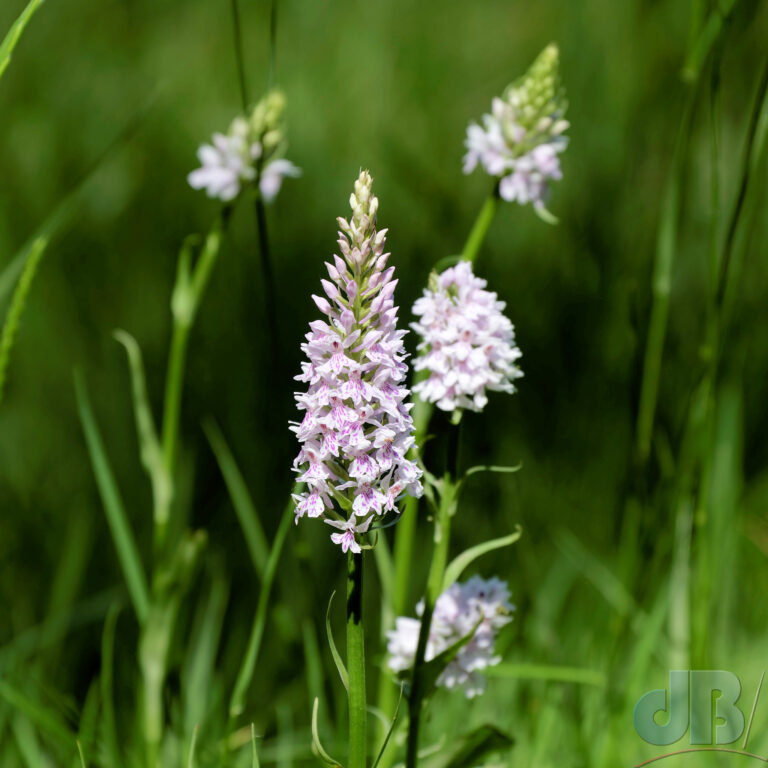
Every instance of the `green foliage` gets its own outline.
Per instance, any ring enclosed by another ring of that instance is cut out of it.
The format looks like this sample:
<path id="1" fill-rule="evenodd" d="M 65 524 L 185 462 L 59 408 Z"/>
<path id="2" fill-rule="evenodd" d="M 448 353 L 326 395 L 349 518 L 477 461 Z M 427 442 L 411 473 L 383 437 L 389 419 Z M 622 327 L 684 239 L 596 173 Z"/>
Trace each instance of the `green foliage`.
<path id="1" fill-rule="evenodd" d="M 47 240 L 39 238 L 33 244 L 30 250 L 16 288 L 13 294 L 6 318 L 0 334 L 0 405 L 2 402 L 5 384 L 11 351 L 15 340 L 24 306 L 40 261 L 47 246 Z"/>
<path id="2" fill-rule="evenodd" d="M 255 95 L 278 83 L 286 96 L 286 134 L 304 175 L 268 211 L 276 290 L 268 296 L 258 271 L 252 205 L 231 212 L 225 250 L 223 220 L 181 250 L 172 302 L 173 256 L 188 231 L 203 231 L 217 207 L 184 185 L 199 142 L 230 123 L 240 104 L 227 6 L 198 0 L 126 4 L 48 3 L 22 44 L 14 48 L 39 1 L 11 0 L 0 7 L 3 121 L 0 139 L 0 299 L 4 320 L 0 352 L 0 475 L 0 765 L 146 768 L 148 760 L 138 648 L 148 646 L 147 616 L 164 629 L 151 662 L 161 660 L 159 758 L 164 766 L 305 768 L 346 752 L 343 645 L 326 647 L 322 613 L 344 567 L 322 526 L 291 526 L 288 499 L 295 442 L 288 429 L 301 338 L 314 311 L 309 298 L 334 247 L 330 225 L 359 166 L 370 166 L 379 183 L 380 224 L 390 228 L 402 324 L 434 265 L 463 248 L 515 322 L 526 372 L 515 397 L 494 396 L 483 414 L 463 416 L 462 466 L 472 466 L 452 521 L 450 582 L 468 567 L 509 580 L 518 610 L 500 639 L 502 663 L 487 670 L 488 692 L 472 701 L 438 688 L 424 713 L 421 765 L 427 768 L 512 765 L 616 767 L 656 756 L 632 729 L 632 707 L 642 692 L 665 685 L 668 668 L 685 663 L 734 669 L 751 702 L 764 664 L 768 556 L 765 387 L 768 376 L 768 271 L 765 264 L 768 113 L 764 56 L 768 7 L 752 2 L 577 3 L 553 0 L 532 4 L 443 2 L 439 11 L 413 3 L 296 5 L 271 3 L 241 3 L 243 71 Z M 559 74 L 568 92 L 571 141 L 553 199 L 560 226 L 546 228 L 526 209 L 498 201 L 487 178 L 461 176 L 462 133 L 551 38 L 559 41 Z M 393 724 L 377 768 L 390 767 L 402 757 L 405 716 L 384 657 L 386 623 L 421 599 L 431 551 L 431 508 L 409 501 L 399 525 L 379 531 L 366 602 L 368 671 L 381 667 L 385 728 L 370 728 L 372 756 Z M 440 468 L 445 446 L 440 413 L 416 406 L 426 465 Z M 400 572 L 392 534 L 412 525 L 407 573 Z M 160 421 L 163 368 L 172 322 L 178 328 Z M 134 117 L 158 78 L 165 84 L 147 120 Z M 162 509 L 170 519 L 165 548 L 156 545 L 152 518 Z M 142 346 L 120 331 L 131 379 L 108 332 L 115 327 L 130 328 Z M 754 727 L 749 749 L 768 753 L 768 735 Z M 28 293 L 46 245 L 45 284 Z M 85 372 L 71 398 L 72 365 Z M 279 315 L 274 326 L 263 315 L 271 300 Z M 524 469 L 501 477 L 502 466 L 520 461 Z M 119 612 L 126 584 L 132 610 Z"/>

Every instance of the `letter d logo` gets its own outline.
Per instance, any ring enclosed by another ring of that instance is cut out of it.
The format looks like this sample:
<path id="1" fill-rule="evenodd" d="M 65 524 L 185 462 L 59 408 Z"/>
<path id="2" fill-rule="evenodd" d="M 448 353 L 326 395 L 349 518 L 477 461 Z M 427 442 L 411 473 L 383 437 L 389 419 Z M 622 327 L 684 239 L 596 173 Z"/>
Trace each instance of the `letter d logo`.
<path id="1" fill-rule="evenodd" d="M 680 740 L 686 733 L 689 723 L 689 672 L 685 670 L 671 670 L 670 674 L 669 689 L 669 700 L 667 704 L 667 691 L 663 689 L 652 690 L 641 697 L 635 707 L 633 717 L 635 729 L 642 739 L 649 743 L 659 746 L 667 746 Z M 657 724 L 653 716 L 660 711 L 668 712 L 667 722 L 663 725 Z"/>

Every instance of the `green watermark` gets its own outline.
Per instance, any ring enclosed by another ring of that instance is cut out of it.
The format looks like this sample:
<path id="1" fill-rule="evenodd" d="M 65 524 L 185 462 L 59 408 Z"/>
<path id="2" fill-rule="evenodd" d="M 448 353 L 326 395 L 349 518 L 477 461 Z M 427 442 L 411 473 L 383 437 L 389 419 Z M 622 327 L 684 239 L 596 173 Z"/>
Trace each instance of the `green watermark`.
<path id="1" fill-rule="evenodd" d="M 734 673 L 722 670 L 672 670 L 669 674 L 669 688 L 651 690 L 640 697 L 634 708 L 633 719 L 635 730 L 645 742 L 658 746 L 669 746 L 682 741 L 687 734 L 690 748 L 666 756 L 686 751 L 705 751 L 714 750 L 758 757 L 746 752 L 748 740 L 765 674 L 760 679 L 748 719 L 739 703 L 742 692 L 741 680 Z M 725 745 L 733 745 L 743 738 L 739 748 L 726 748 Z"/>

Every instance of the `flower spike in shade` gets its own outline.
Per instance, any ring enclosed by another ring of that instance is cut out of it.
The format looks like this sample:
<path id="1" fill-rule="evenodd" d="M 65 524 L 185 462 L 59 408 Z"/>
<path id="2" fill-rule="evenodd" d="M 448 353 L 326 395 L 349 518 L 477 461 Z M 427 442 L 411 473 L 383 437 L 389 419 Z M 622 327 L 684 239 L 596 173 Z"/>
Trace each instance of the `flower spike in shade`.
<path id="1" fill-rule="evenodd" d="M 562 178 L 559 155 L 567 147 L 567 138 L 563 135 L 569 126 L 564 117 L 567 106 L 558 71 L 559 55 L 557 46 L 551 43 L 539 55 L 525 75 L 507 88 L 502 98 L 493 98 L 491 114 L 483 115 L 483 124 L 472 123 L 468 128 L 465 145 L 468 150 L 464 158 L 464 173 L 471 173 L 480 163 L 488 174 L 499 179 L 499 194 L 502 199 L 523 204 L 532 203 L 538 212 L 547 215 L 545 204 L 549 195 L 549 182 Z"/>
<path id="2" fill-rule="evenodd" d="M 203 144 L 197 152 L 202 166 L 188 174 L 189 184 L 195 189 L 205 189 L 209 197 L 217 198 L 226 203 L 235 199 L 246 186 L 255 182 L 264 201 L 268 203 L 275 198 L 285 177 L 295 177 L 300 175 L 300 169 L 282 157 L 286 144 L 282 119 L 285 105 L 285 98 L 280 91 L 272 91 L 261 100 L 248 118 L 241 116 L 234 119 L 227 134 L 217 133 L 213 135 L 212 144 Z"/>
<path id="3" fill-rule="evenodd" d="M 455 657 L 440 674 L 436 684 L 448 689 L 461 688 L 469 699 L 480 694 L 485 690 L 485 679 L 481 671 L 500 662 L 501 658 L 494 654 L 494 643 L 499 630 L 512 620 L 511 613 L 515 608 L 509 601 L 510 594 L 506 582 L 493 578 L 486 580 L 476 576 L 463 583 L 455 583 L 437 597 L 424 659 L 428 662 L 475 630 L 468 643 L 462 646 Z M 393 631 L 388 632 L 389 668 L 398 675 L 408 674 L 412 669 L 416 653 L 421 621 L 411 617 L 398 617 Z M 417 606 L 417 615 L 423 614 L 423 602 Z"/>
<path id="4" fill-rule="evenodd" d="M 512 393 L 516 390 L 513 382 L 523 375 L 516 361 L 523 355 L 516 345 L 513 325 L 503 313 L 505 303 L 498 300 L 497 295 L 486 290 L 486 281 L 475 276 L 470 262 L 463 261 L 439 274 L 432 273 L 429 286 L 414 304 L 413 313 L 420 319 L 411 325 L 421 339 L 417 348 L 420 354 L 414 361 L 414 370 L 428 372 L 428 377 L 415 385 L 413 389 L 424 401 L 434 403 L 442 410 L 452 412 L 457 409 L 482 410 L 486 404 L 488 390 Z"/>
<path id="5" fill-rule="evenodd" d="M 360 552 L 360 537 L 367 533 L 373 522 L 390 511 L 399 512 L 397 504 L 402 495 L 421 496 L 421 469 L 405 456 L 413 444 L 410 394 L 404 383 L 407 372 L 403 339 L 406 331 L 397 329 L 397 308 L 392 300 L 397 280 L 393 279 L 394 268 L 386 266 L 389 254 L 384 252 L 386 230 L 376 230 L 377 198 L 371 193 L 372 177 L 364 170 L 356 181 L 350 203 L 353 212 L 349 221 L 339 218 L 341 256 L 334 256 L 333 263 L 325 262 L 331 280 L 321 280 L 325 296 L 311 297 L 325 319 L 312 321 L 302 349 L 307 359 L 297 380 L 308 384 L 308 390 L 294 396 L 304 418 L 291 426 L 302 446 L 293 467 L 308 490 L 296 496 L 296 521 L 303 517 L 321 518 L 338 530 L 330 538 L 345 551 Z"/>

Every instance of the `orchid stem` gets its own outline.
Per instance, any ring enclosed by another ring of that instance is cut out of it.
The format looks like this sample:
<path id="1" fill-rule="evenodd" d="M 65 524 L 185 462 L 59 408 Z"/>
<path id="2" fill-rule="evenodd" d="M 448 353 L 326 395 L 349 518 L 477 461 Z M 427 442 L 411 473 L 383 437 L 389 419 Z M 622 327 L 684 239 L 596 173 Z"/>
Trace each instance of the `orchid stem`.
<path id="1" fill-rule="evenodd" d="M 419 731 L 424 699 L 426 694 L 422 672 L 425 660 L 434 609 L 442 590 L 450 546 L 451 518 L 455 512 L 458 488 L 456 480 L 458 473 L 458 459 L 460 428 L 460 423 L 451 427 L 448 451 L 448 464 L 440 486 L 440 501 L 437 519 L 435 523 L 433 556 L 431 561 L 417 647 L 412 676 L 412 687 L 409 702 L 409 721 L 406 758 L 406 768 L 416 768 L 418 761 Z"/>
<path id="2" fill-rule="evenodd" d="M 347 664 L 349 679 L 349 768 L 366 768 L 367 715 L 363 615 L 363 557 L 361 552 L 356 554 L 349 551 L 348 556 L 347 600 Z"/>
<path id="3" fill-rule="evenodd" d="M 496 183 L 492 192 L 487 198 L 478 215 L 467 239 L 462 252 L 462 260 L 474 262 L 486 237 L 487 233 L 494 218 L 500 200 L 498 183 Z"/>

